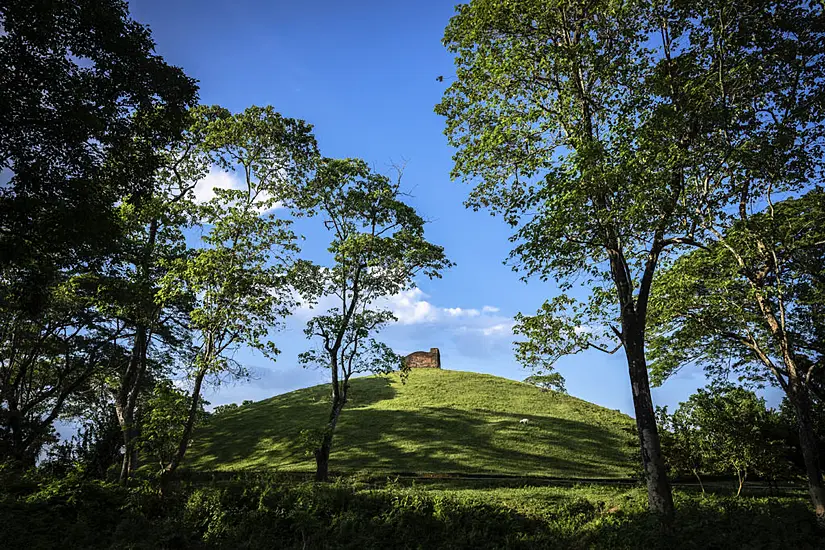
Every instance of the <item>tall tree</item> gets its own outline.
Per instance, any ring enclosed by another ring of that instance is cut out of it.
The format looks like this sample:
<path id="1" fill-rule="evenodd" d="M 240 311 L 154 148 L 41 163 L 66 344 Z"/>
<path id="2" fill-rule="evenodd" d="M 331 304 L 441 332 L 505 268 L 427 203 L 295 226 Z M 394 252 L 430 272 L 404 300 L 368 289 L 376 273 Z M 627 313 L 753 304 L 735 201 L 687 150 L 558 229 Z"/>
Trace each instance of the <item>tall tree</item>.
<path id="1" fill-rule="evenodd" d="M 0 4 L 0 254 L 0 339 L 1 416 L 12 425 L 25 425 L 34 430 L 29 436 L 12 435 L 16 456 L 38 454 L 25 440 L 38 440 L 60 414 L 73 393 L 121 358 L 116 350 L 124 327 L 108 327 L 97 297 L 98 276 L 112 268 L 112 255 L 121 247 L 124 230 L 119 213 L 123 205 L 139 206 L 151 197 L 162 148 L 178 138 L 186 122 L 186 109 L 197 99 L 195 82 L 157 56 L 148 29 L 130 19 L 123 1 L 31 1 L 3 0 Z"/>
<path id="2" fill-rule="evenodd" d="M 774 385 L 782 389 L 793 408 L 812 501 L 819 518 L 825 518 L 825 490 L 823 486 L 821 459 L 818 454 L 811 403 L 816 400 L 825 360 L 825 345 L 822 340 L 821 322 L 825 299 L 825 231 L 821 222 L 825 214 L 825 192 L 815 189 L 799 199 L 779 202 L 765 211 L 736 221 L 714 244 L 681 257 L 656 279 L 655 298 L 651 304 L 651 368 L 656 382 L 660 382 L 685 365 L 699 365 L 714 378 L 723 379 L 735 374 L 752 383 Z"/>
<path id="3" fill-rule="evenodd" d="M 204 226 L 203 246 L 193 251 L 189 258 L 175 260 L 165 276 L 158 297 L 162 301 L 181 295 L 191 296 L 194 302 L 188 313 L 187 325 L 193 336 L 194 353 L 186 369 L 193 383 L 188 416 L 176 451 L 165 467 L 164 479 L 168 480 L 184 459 L 201 404 L 201 389 L 207 378 L 242 372 L 233 357 L 238 347 L 244 345 L 258 350 L 273 359 L 279 351 L 268 336 L 278 328 L 294 303 L 290 284 L 290 269 L 298 248 L 288 220 L 277 216 L 278 201 L 283 190 L 304 180 L 317 155 L 316 144 L 309 125 L 302 121 L 283 117 L 271 107 L 252 107 L 234 115 L 222 109 L 212 113 L 206 123 L 203 145 L 213 163 L 221 169 L 242 174 L 238 188 L 214 188 L 215 197 L 197 207 L 194 213 Z"/>
<path id="4" fill-rule="evenodd" d="M 354 374 L 367 372 L 384 373 L 403 367 L 403 360 L 386 345 L 372 337 L 389 322 L 395 319 L 391 311 L 381 307 L 380 300 L 414 286 L 414 276 L 421 273 L 429 277 L 440 277 L 440 272 L 451 265 L 441 247 L 430 243 L 424 239 L 424 220 L 408 205 L 401 201 L 400 177 L 394 182 L 382 175 L 373 173 L 362 160 L 350 159 L 339 160 L 327 159 L 321 161 L 313 178 L 303 187 L 295 189 L 289 203 L 301 211 L 321 216 L 332 238 L 329 248 L 333 265 L 323 266 L 302 263 L 296 271 L 297 288 L 313 302 L 322 298 L 331 299 L 335 305 L 308 322 L 305 334 L 319 342 L 319 347 L 301 354 L 300 361 L 306 365 L 317 365 L 329 370 L 332 388 L 330 412 L 314 451 L 316 462 L 316 481 L 327 481 L 334 433 L 341 414 L 349 399 L 350 379 Z"/>
<path id="5" fill-rule="evenodd" d="M 217 119 L 228 115 L 221 107 L 194 107 L 189 114 L 190 126 L 179 140 L 164 149 L 161 153 L 162 164 L 154 176 L 154 187 L 150 195 L 137 204 L 122 204 L 119 209 L 125 238 L 122 245 L 112 259 L 113 268 L 101 284 L 101 308 L 107 311 L 113 325 L 126 327 L 126 333 L 119 343 L 124 349 L 124 360 L 117 365 L 116 375 L 103 382 L 111 393 L 115 412 L 123 434 L 124 451 L 120 480 L 125 483 L 136 466 L 138 452 L 134 441 L 139 432 L 135 415 L 139 400 L 152 389 L 158 380 L 147 372 L 152 366 L 166 365 L 168 371 L 181 362 L 187 362 L 192 352 L 187 319 L 193 298 L 185 293 L 161 297 L 162 282 L 176 262 L 184 260 L 193 253 L 187 243 L 185 231 L 199 224 L 194 193 L 195 186 L 210 172 L 211 160 L 205 144 L 207 128 Z M 163 376 L 169 373 L 150 373 Z"/>
<path id="6" fill-rule="evenodd" d="M 536 316 L 519 318 L 518 330 L 532 339 L 522 356 L 544 367 L 560 356 L 590 348 L 612 351 L 621 344 L 627 359 L 650 507 L 668 519 L 674 511 L 662 460 L 645 359 L 645 341 L 651 286 L 660 262 L 684 247 L 700 244 L 742 197 L 739 173 L 760 158 L 785 159 L 791 166 L 804 167 L 815 159 L 816 129 L 820 114 L 818 92 L 821 8 L 792 1 L 619 2 L 615 1 L 474 0 L 460 8 L 446 30 L 444 42 L 456 56 L 457 77 L 436 109 L 447 118 L 447 134 L 456 148 L 454 177 L 478 181 L 467 203 L 472 209 L 489 208 L 517 228 L 512 261 L 525 275 L 559 279 L 563 292 L 573 290 L 576 279 L 588 286 L 592 296 L 583 304 L 565 294 L 545 304 Z M 805 144 L 790 151 L 795 131 Z M 787 110 L 780 123 L 771 116 Z"/>

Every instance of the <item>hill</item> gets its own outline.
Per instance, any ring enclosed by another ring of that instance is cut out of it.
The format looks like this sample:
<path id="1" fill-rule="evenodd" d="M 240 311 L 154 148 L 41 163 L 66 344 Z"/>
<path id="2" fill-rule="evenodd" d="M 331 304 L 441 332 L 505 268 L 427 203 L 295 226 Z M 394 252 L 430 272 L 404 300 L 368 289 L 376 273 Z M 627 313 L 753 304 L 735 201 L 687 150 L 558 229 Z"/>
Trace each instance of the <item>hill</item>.
<path id="1" fill-rule="evenodd" d="M 491 473 L 517 475 L 592 478 L 626 478 L 634 471 L 636 446 L 629 430 L 634 423 L 628 416 L 564 394 L 543 391 L 530 385 L 490 375 L 459 371 L 415 369 L 403 385 L 398 375 L 365 377 L 352 380 L 351 399 L 343 413 L 335 437 L 330 466 L 332 472 Z M 194 470 L 272 470 L 303 471 L 314 470 L 314 459 L 305 452 L 301 430 L 323 427 L 328 411 L 329 385 L 320 385 L 269 398 L 213 417 L 197 432 L 187 463 Z M 518 422 L 524 418 L 530 419 L 526 425 Z"/>

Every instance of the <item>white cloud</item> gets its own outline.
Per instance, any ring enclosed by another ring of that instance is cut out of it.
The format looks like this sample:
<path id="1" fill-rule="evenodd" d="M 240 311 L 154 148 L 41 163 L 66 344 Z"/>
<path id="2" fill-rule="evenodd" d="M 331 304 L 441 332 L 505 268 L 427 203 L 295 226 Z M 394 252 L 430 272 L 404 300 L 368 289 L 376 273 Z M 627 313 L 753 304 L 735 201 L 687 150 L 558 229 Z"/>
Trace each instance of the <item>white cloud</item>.
<path id="1" fill-rule="evenodd" d="M 484 336 L 493 336 L 512 335 L 512 331 L 514 324 L 511 322 L 503 322 L 488 327 L 484 327 L 480 329 Z"/>
<path id="2" fill-rule="evenodd" d="M 453 317 L 463 317 L 461 316 L 470 317 L 475 317 L 481 314 L 477 309 L 463 309 L 459 307 L 454 308 L 445 308 L 444 311 L 449 315 Z"/>
<path id="3" fill-rule="evenodd" d="M 236 173 L 225 171 L 216 166 L 212 166 L 208 174 L 202 179 L 197 182 L 194 189 L 195 200 L 199 203 L 207 202 L 216 196 L 215 189 L 232 189 L 239 190 L 247 188 L 245 182 L 240 179 Z M 259 196 L 257 202 L 265 202 L 271 200 L 272 195 L 266 192 L 262 192 Z M 282 207 L 281 202 L 276 202 L 273 207 L 266 209 L 260 209 L 262 213 Z"/>
<path id="4" fill-rule="evenodd" d="M 495 315 L 499 308 L 491 306 L 486 306 L 480 310 L 475 308 L 449 307 L 438 307 L 428 300 L 429 296 L 417 287 L 378 300 L 374 307 L 390 309 L 397 319 L 395 325 L 409 327 L 415 326 L 438 325 L 438 329 L 475 338 L 498 338 L 512 336 L 513 319 L 500 315 Z M 311 317 L 323 313 L 327 308 L 337 306 L 337 297 L 327 296 L 312 308 L 304 304 L 294 312 L 295 320 L 307 320 Z"/>
<path id="5" fill-rule="evenodd" d="M 430 322 L 435 322 L 438 318 L 438 309 L 429 302 L 423 299 L 426 295 L 418 288 L 414 288 L 402 292 L 393 296 L 386 298 L 387 306 L 397 318 L 399 324 L 407 325 Z"/>

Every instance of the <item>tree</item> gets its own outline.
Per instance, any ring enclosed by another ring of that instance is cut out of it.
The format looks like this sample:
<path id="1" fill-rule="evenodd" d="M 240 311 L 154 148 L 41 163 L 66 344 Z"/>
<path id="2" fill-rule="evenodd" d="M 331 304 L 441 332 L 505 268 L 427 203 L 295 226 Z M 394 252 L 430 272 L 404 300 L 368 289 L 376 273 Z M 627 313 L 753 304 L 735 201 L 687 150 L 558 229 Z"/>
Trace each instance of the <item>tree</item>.
<path id="1" fill-rule="evenodd" d="M 171 380 L 165 379 L 157 384 L 148 400 L 146 417 L 142 424 L 142 428 L 138 441 L 139 450 L 152 459 L 158 467 L 158 472 L 163 472 L 166 467 L 174 458 L 188 422 L 191 397 L 181 390 L 175 387 Z M 201 422 L 207 417 L 203 409 L 204 404 L 201 399 L 196 417 L 196 423 Z"/>
<path id="2" fill-rule="evenodd" d="M 3 321 L 0 325 L 0 455 L 26 464 L 33 465 L 44 444 L 54 440 L 53 422 L 62 415 L 73 397 L 87 387 L 93 375 L 107 371 L 120 352 L 115 344 L 118 333 L 109 331 L 104 318 L 94 307 L 96 287 L 94 279 L 86 276 L 65 274 L 64 281 L 52 288 L 38 319 L 13 307 L 2 308 Z"/>
<path id="3" fill-rule="evenodd" d="M 475 0 L 458 8 L 445 33 L 444 42 L 456 56 L 457 77 L 436 109 L 447 118 L 447 134 L 456 150 L 454 176 L 477 183 L 466 204 L 474 209 L 487 208 L 517 228 L 511 260 L 525 275 L 559 279 L 562 291 L 574 291 L 574 282 L 582 282 L 592 294 L 584 304 L 565 294 L 546 303 L 536 316 L 520 317 L 516 330 L 533 338 L 531 356 L 544 356 L 546 365 L 559 356 L 594 348 L 612 352 L 619 343 L 627 359 L 650 507 L 668 520 L 674 511 L 660 448 L 645 356 L 645 340 L 653 278 L 661 262 L 714 234 L 712 229 L 743 197 L 740 175 L 762 159 L 785 160 L 790 168 L 802 169 L 816 162 L 821 102 L 821 7 L 793 2 L 624 2 L 601 0 L 596 2 L 520 0 L 514 1 Z M 792 188 L 799 181 L 784 179 L 783 189 Z M 744 193 L 746 202 L 757 195 Z"/>
<path id="4" fill-rule="evenodd" d="M 120 212 L 125 235 L 124 244 L 114 258 L 112 272 L 101 284 L 101 308 L 106 310 L 115 326 L 125 326 L 128 334 L 123 338 L 124 360 L 118 364 L 117 375 L 105 383 L 112 394 L 114 409 L 123 434 L 124 451 L 120 480 L 125 483 L 136 466 L 137 448 L 133 443 L 139 433 L 136 411 L 140 398 L 166 373 L 150 372 L 153 366 L 166 365 L 167 370 L 182 361 L 186 362 L 191 353 L 187 318 L 193 298 L 186 294 L 173 294 L 167 299 L 161 299 L 162 282 L 176 262 L 185 261 L 191 254 L 184 231 L 197 224 L 196 212 L 197 206 L 192 195 L 197 182 L 207 175 L 210 165 L 208 153 L 204 148 L 205 128 L 209 121 L 222 113 L 221 109 L 200 107 L 192 110 L 190 116 L 191 126 L 179 141 L 167 148 L 163 156 L 163 164 L 155 175 L 155 185 L 151 194 L 138 205 L 121 204 Z"/>
<path id="5" fill-rule="evenodd" d="M 738 481 L 737 496 L 740 495 L 749 473 L 753 472 L 770 478 L 774 476 L 785 459 L 785 450 L 782 442 L 771 437 L 777 418 L 776 413 L 767 409 L 764 400 L 752 392 L 740 387 L 716 387 L 708 389 L 701 389 L 678 407 L 672 416 L 668 416 L 666 410 L 660 410 L 660 417 L 667 432 L 665 439 L 668 463 L 678 471 L 688 470 L 699 479 L 699 473 L 735 473 Z"/>
<path id="6" fill-rule="evenodd" d="M 816 401 L 825 360 L 821 327 L 825 296 L 825 234 L 821 221 L 825 215 L 825 192 L 815 189 L 797 200 L 788 199 L 772 205 L 768 211 L 746 215 L 735 221 L 717 242 L 679 258 L 655 283 L 657 297 L 651 305 L 651 369 L 658 383 L 686 364 L 702 366 L 715 379 L 725 378 L 734 373 L 751 383 L 775 385 L 782 389 L 795 410 L 799 445 L 804 460 L 812 501 L 819 517 L 825 519 L 825 495 L 810 402 Z"/>
<path id="7" fill-rule="evenodd" d="M 239 375 L 244 371 L 232 358 L 239 345 L 251 347 L 274 359 L 279 350 L 269 338 L 270 332 L 278 329 L 283 318 L 288 315 L 294 302 L 290 288 L 290 267 L 298 250 L 289 221 L 275 216 L 280 191 L 303 180 L 316 155 L 316 144 L 309 125 L 299 120 L 282 117 L 270 107 L 250 107 L 241 113 L 231 114 L 225 110 L 213 110 L 206 119 L 203 146 L 212 162 L 223 170 L 236 170 L 242 174 L 241 189 L 213 189 L 216 197 L 196 207 L 195 216 L 207 228 L 202 238 L 203 246 L 193 251 L 189 258 L 175 260 L 164 277 L 157 298 L 160 302 L 170 301 L 179 296 L 188 296 L 194 301 L 188 313 L 187 326 L 192 335 L 194 350 L 189 363 L 185 367 L 193 383 L 188 416 L 176 451 L 165 467 L 163 481 L 168 480 L 184 459 L 199 410 L 202 385 L 208 376 Z"/>
<path id="8" fill-rule="evenodd" d="M 111 257 L 122 244 L 121 205 L 140 206 L 153 192 L 152 176 L 160 161 L 158 152 L 178 137 L 186 122 L 186 109 L 197 99 L 195 82 L 157 56 L 148 29 L 130 19 L 123 1 L 3 1 L 0 5 L 0 168 L 3 173 L 0 194 L 0 305 L 2 309 L 0 367 L 0 411 L 11 454 L 30 462 L 72 396 L 85 388 L 94 374 L 102 376 L 119 360 L 117 340 L 123 336 L 123 327 L 108 327 L 96 296 L 98 277 L 111 266 Z"/>
<path id="9" fill-rule="evenodd" d="M 348 401 L 351 377 L 359 372 L 388 373 L 404 366 L 401 358 L 385 345 L 372 337 L 394 318 L 392 312 L 380 307 L 379 300 L 412 287 L 415 276 L 420 273 L 433 279 L 452 264 L 445 257 L 443 248 L 427 242 L 424 237 L 424 220 L 409 206 L 400 200 L 400 178 L 395 182 L 371 171 L 363 161 L 352 159 L 322 159 L 313 178 L 293 191 L 288 203 L 298 210 L 323 217 L 325 227 L 333 235 L 329 249 L 333 265 L 326 267 L 303 262 L 296 271 L 297 288 L 314 303 L 323 298 L 332 299 L 335 305 L 309 321 L 305 330 L 307 337 L 317 339 L 319 346 L 301 354 L 300 363 L 329 369 L 332 387 L 330 415 L 315 444 L 316 480 L 327 481 L 334 433 L 341 413 Z"/>
<path id="10" fill-rule="evenodd" d="M 14 302 L 19 309 L 37 314 L 50 294 L 53 281 L 63 269 L 95 267 L 103 254 L 116 248 L 120 234 L 116 204 L 123 201 L 137 203 L 152 192 L 152 176 L 159 163 L 157 152 L 178 137 L 185 126 L 186 110 L 196 100 L 196 83 L 155 54 L 149 29 L 129 19 L 126 2 L 118 0 L 4 0 L 0 5 L 0 140 L 0 170 L 5 171 L 0 199 L 0 279 L 5 290 L 3 298 Z"/>
<path id="11" fill-rule="evenodd" d="M 703 444 L 703 435 L 691 421 L 688 408 L 683 402 L 672 415 L 668 414 L 667 407 L 657 407 L 657 420 L 660 431 L 660 438 L 664 456 L 671 472 L 677 475 L 693 475 L 699 483 L 703 493 L 706 492 L 700 475 L 708 471 L 707 465 L 710 458 L 705 455 L 706 450 Z"/>
<path id="12" fill-rule="evenodd" d="M 532 375 L 525 379 L 524 382 L 540 388 L 544 393 L 552 390 L 562 393 L 566 393 L 564 382 L 566 381 L 564 379 L 559 373 L 553 372 L 548 374 L 538 374 Z"/>

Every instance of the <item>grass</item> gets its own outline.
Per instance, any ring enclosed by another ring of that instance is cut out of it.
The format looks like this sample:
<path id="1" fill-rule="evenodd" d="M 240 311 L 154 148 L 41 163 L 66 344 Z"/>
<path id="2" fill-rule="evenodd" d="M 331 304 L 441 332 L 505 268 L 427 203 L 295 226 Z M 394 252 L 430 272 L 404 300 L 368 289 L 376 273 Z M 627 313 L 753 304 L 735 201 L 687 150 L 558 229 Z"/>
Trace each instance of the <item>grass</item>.
<path id="1" fill-rule="evenodd" d="M 530 385 L 488 375 L 469 372 L 415 369 L 403 385 L 398 375 L 360 378 L 352 381 L 351 399 L 340 420 L 331 457 L 331 470 L 340 473 L 475 473 L 574 478 L 627 478 L 635 472 L 636 443 L 631 432 L 633 421 L 625 415 L 557 392 L 544 392 Z M 322 428 L 329 412 L 328 386 L 321 385 L 281 395 L 213 417 L 196 435 L 188 457 L 188 466 L 195 471 L 310 471 L 315 465 L 302 442 L 301 431 Z M 524 417 L 529 423 L 518 423 Z"/>

